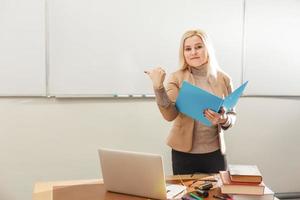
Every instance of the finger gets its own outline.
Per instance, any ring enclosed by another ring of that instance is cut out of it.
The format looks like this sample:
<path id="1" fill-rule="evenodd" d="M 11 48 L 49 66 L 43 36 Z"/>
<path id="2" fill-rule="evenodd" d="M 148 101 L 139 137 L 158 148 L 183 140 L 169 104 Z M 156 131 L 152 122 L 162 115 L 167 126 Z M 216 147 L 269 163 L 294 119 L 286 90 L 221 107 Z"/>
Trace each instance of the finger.
<path id="1" fill-rule="evenodd" d="M 204 116 L 211 122 L 213 122 L 213 118 L 211 116 L 205 115 Z"/>
<path id="2" fill-rule="evenodd" d="M 209 109 L 206 111 L 212 116 L 216 118 L 219 117 L 219 114 Z"/>
<path id="3" fill-rule="evenodd" d="M 157 68 L 160 72 L 164 72 L 165 74 L 165 70 L 163 68 L 159 67 Z"/>
<path id="4" fill-rule="evenodd" d="M 210 109 L 209 109 L 207 109 L 208 112 L 212 114 L 216 113 L 212 110 Z"/>
<path id="5" fill-rule="evenodd" d="M 205 117 L 211 121 L 213 121 L 217 119 L 213 116 L 208 114 L 209 115 L 205 115 Z"/>
<path id="6" fill-rule="evenodd" d="M 204 112 L 204 114 L 209 116 L 213 117 L 213 116 L 210 110 L 208 109 L 207 108 Z"/>
<path id="7" fill-rule="evenodd" d="M 204 116 L 211 121 L 214 119 L 214 116 L 206 110 L 204 113 Z"/>
<path id="8" fill-rule="evenodd" d="M 205 112 L 205 117 L 209 119 L 213 124 L 217 124 L 220 119 L 221 116 L 218 114 L 212 111 L 207 110 L 209 111 Z"/>
<path id="9" fill-rule="evenodd" d="M 211 125 L 216 125 L 217 123 L 217 121 L 213 118 L 209 116 L 206 116 L 206 118 L 213 124 Z"/>

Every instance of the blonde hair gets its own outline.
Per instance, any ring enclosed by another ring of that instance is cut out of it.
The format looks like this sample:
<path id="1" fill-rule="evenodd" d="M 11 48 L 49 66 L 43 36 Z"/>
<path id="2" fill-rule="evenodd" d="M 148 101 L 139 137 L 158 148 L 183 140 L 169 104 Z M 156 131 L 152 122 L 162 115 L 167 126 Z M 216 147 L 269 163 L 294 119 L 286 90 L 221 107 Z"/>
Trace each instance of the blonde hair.
<path id="1" fill-rule="evenodd" d="M 183 70 L 189 67 L 189 66 L 186 61 L 184 55 L 184 43 L 187 38 L 189 38 L 193 36 L 199 36 L 202 40 L 207 50 L 208 58 L 208 75 L 210 75 L 214 77 L 215 79 L 217 76 L 217 72 L 221 70 L 217 61 L 212 43 L 209 37 L 204 31 L 198 29 L 196 30 L 190 30 L 184 33 L 181 40 L 179 52 L 179 65 L 182 70 Z"/>

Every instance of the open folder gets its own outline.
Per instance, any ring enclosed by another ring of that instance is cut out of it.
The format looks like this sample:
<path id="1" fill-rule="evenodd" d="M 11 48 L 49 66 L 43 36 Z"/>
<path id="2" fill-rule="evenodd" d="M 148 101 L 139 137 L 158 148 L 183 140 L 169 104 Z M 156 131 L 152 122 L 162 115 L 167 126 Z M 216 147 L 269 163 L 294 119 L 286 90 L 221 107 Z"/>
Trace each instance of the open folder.
<path id="1" fill-rule="evenodd" d="M 204 116 L 204 109 L 210 109 L 216 112 L 219 112 L 220 108 L 223 107 L 227 110 L 231 110 L 237 103 L 239 98 L 242 94 L 248 82 L 248 80 L 235 90 L 229 95 L 223 99 L 208 92 L 185 81 L 184 81 L 180 90 L 178 96 L 176 100 L 176 106 L 178 111 L 192 118 L 201 122 L 207 126 L 211 126 L 211 122 Z"/>

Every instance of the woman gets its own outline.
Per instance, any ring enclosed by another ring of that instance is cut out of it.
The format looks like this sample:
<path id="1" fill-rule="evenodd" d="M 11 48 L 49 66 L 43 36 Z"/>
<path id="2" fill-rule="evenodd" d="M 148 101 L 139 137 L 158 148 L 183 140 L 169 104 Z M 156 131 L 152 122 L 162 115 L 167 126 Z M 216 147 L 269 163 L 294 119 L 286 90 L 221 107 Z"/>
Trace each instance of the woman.
<path id="1" fill-rule="evenodd" d="M 159 67 L 145 72 L 151 78 L 156 97 L 157 104 L 163 116 L 167 121 L 171 121 L 175 120 L 167 140 L 167 144 L 172 148 L 172 160 L 173 174 L 216 173 L 220 170 L 226 170 L 225 148 L 223 132 L 234 124 L 236 118 L 234 110 L 225 111 L 222 107 L 221 112 L 217 113 L 208 109 L 204 112 L 204 116 L 213 124 L 209 127 L 177 111 L 175 104 L 178 92 L 184 80 L 222 98 L 230 94 L 232 90 L 232 85 L 231 78 L 224 72 L 219 67 L 214 54 L 214 51 L 207 35 L 202 30 L 192 30 L 186 32 L 183 36 L 181 42 L 179 55 L 180 69 L 173 73 L 171 75 L 166 88 L 164 87 L 165 71 Z"/>

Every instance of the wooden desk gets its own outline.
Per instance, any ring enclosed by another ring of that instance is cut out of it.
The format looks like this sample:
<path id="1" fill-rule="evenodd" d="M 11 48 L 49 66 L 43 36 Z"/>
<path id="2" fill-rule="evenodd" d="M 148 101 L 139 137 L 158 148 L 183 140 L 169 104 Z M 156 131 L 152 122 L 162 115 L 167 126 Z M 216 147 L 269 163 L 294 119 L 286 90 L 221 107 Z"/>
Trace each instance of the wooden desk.
<path id="1" fill-rule="evenodd" d="M 106 191 L 102 179 L 95 179 L 93 180 L 81 180 L 69 181 L 47 182 L 39 182 L 35 184 L 33 194 L 33 200 L 145 200 L 149 198 L 145 198 L 128 195 L 110 192 Z M 207 175 L 202 174 L 191 177 L 190 175 L 179 176 L 170 176 L 166 178 L 168 183 L 179 183 L 181 178 L 185 185 L 189 185 L 193 183 L 193 180 L 198 180 L 204 178 L 206 179 Z M 212 197 L 213 194 L 219 194 L 220 192 L 219 188 L 215 188 L 210 191 L 210 196 L 205 200 L 217 200 Z M 197 183 L 201 184 L 201 181 L 198 181 Z M 191 187 L 189 191 L 193 188 Z M 274 200 L 279 200 L 275 198 Z"/>

